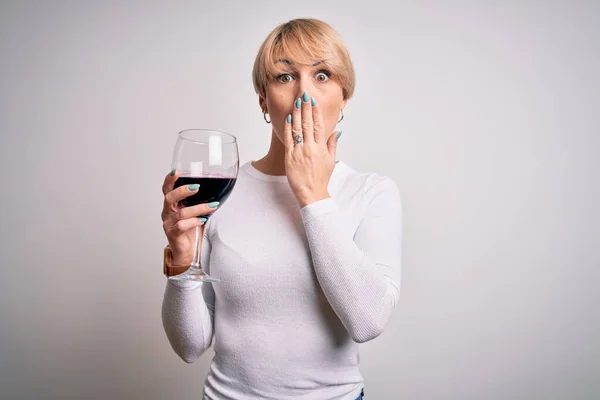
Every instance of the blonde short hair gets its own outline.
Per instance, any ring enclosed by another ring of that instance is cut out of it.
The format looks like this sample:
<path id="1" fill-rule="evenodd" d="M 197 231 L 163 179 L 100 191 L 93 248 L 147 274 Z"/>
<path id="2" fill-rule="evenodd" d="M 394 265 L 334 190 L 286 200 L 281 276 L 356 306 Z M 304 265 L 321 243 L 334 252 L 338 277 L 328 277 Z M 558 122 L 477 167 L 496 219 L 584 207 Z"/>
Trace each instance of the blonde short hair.
<path id="1" fill-rule="evenodd" d="M 311 65 L 317 60 L 321 61 L 321 65 L 332 73 L 332 78 L 342 87 L 344 99 L 351 99 L 355 86 L 355 74 L 349 53 L 340 36 L 331 26 L 324 22 L 316 19 L 295 19 L 278 26 L 270 33 L 261 46 L 255 60 L 253 70 L 253 82 L 256 93 L 263 98 L 266 98 L 266 89 L 268 82 L 272 80 L 285 71 L 285 65 L 276 62 L 285 56 L 293 62 L 307 65 Z"/>

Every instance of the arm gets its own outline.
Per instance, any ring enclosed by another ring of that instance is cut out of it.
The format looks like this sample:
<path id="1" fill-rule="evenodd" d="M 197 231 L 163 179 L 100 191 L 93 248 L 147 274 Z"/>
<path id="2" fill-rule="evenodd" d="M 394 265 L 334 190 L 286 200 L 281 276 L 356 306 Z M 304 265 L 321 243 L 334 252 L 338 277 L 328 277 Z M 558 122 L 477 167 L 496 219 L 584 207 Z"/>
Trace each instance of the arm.
<path id="1" fill-rule="evenodd" d="M 189 281 L 174 281 L 168 280 L 165 291 L 162 306 L 162 319 L 164 330 L 173 349 L 185 362 L 192 363 L 197 359 L 212 345 L 215 295 L 211 284 Z M 205 233 L 202 240 L 201 263 L 209 271 L 210 243 L 205 228 Z"/>
<path id="2" fill-rule="evenodd" d="M 364 217 L 355 233 L 347 225 L 333 198 L 321 200 L 304 207 L 301 211 L 317 278 L 327 299 L 354 341 L 362 343 L 373 339 L 381 334 L 398 300 L 399 295 L 401 260 L 401 224 L 402 220 L 400 195 L 396 185 L 390 178 L 383 178 L 367 190 L 367 203 Z"/>

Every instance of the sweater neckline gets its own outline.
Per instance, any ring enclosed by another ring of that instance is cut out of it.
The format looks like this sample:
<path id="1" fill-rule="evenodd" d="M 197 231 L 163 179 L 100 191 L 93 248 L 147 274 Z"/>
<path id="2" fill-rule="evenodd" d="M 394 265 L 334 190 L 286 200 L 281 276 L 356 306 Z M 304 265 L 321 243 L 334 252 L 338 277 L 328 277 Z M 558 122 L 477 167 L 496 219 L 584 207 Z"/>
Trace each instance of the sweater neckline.
<path id="1" fill-rule="evenodd" d="M 257 179 L 264 181 L 271 182 L 284 183 L 288 183 L 287 175 L 268 175 L 262 172 L 255 168 L 252 164 L 254 161 L 249 161 L 243 165 L 242 164 L 242 169 L 251 176 Z M 336 161 L 333 173 L 334 173 L 341 168 L 343 168 L 340 161 Z"/>

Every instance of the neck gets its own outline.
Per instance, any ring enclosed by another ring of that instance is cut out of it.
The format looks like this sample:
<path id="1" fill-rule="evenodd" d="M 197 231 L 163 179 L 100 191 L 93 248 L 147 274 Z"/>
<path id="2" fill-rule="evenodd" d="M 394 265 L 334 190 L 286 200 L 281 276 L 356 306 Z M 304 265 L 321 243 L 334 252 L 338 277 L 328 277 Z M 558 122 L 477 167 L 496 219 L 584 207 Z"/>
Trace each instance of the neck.
<path id="1" fill-rule="evenodd" d="M 274 132 L 272 132 L 270 148 L 267 154 L 260 159 L 252 163 L 255 168 L 264 174 L 278 176 L 286 175 L 285 162 L 285 146 L 279 139 Z"/>

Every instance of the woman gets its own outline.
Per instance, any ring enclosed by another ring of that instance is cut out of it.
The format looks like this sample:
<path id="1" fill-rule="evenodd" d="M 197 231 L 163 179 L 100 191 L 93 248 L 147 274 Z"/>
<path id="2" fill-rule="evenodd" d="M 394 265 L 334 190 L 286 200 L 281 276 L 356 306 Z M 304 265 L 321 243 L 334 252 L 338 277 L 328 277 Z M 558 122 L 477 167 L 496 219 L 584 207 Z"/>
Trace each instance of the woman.
<path id="1" fill-rule="evenodd" d="M 391 179 L 372 173 L 358 173 L 342 162 L 335 162 L 336 148 L 342 132 L 332 132 L 354 90 L 354 73 L 348 53 L 338 35 L 329 25 L 315 19 L 298 19 L 278 26 L 264 41 L 254 63 L 253 81 L 266 122 L 272 124 L 272 137 L 269 151 L 262 159 L 242 165 L 235 188 L 224 207 L 209 220 L 203 231 L 202 262 L 209 275 L 221 278 L 221 282 L 213 284 L 184 281 L 167 281 L 162 312 L 164 329 L 175 352 L 187 362 L 192 362 L 214 343 L 215 354 L 204 387 L 204 399 L 268 399 L 353 400 L 362 398 L 363 379 L 359 371 L 358 343 L 369 341 L 381 334 L 398 299 L 400 270 L 401 208 L 399 191 Z M 179 201 L 199 190 L 184 186 L 172 190 L 178 174 L 174 171 L 165 178 L 163 224 L 171 248 L 173 265 L 188 266 L 192 258 L 195 225 L 202 224 L 201 216 L 215 211 L 206 205 L 181 208 Z"/>

